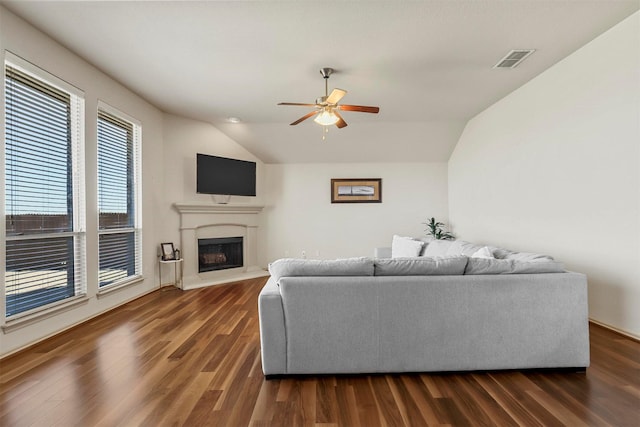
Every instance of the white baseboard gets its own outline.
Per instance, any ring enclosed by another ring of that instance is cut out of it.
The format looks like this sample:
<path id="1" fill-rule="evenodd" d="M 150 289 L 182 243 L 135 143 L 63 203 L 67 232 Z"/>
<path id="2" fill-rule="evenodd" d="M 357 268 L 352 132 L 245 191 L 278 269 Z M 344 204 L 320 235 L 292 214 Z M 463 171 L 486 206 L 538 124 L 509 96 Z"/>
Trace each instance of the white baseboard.
<path id="1" fill-rule="evenodd" d="M 195 289 L 212 286 L 224 284 L 232 282 L 256 278 L 269 276 L 271 274 L 267 271 L 263 270 L 259 270 L 247 271 L 218 279 L 202 281 L 195 283 L 185 283 L 183 286 L 183 290 L 188 290 Z"/>
<path id="2" fill-rule="evenodd" d="M 593 323 L 608 329 L 637 341 L 640 341 L 640 336 L 618 328 L 599 321 L 589 317 L 589 321 Z"/>

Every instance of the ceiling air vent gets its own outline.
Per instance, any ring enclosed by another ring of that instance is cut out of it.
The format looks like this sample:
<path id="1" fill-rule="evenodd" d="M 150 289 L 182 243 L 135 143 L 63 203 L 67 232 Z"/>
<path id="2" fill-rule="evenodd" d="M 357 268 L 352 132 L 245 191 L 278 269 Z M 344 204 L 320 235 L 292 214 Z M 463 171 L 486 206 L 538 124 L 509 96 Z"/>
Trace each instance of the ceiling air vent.
<path id="1" fill-rule="evenodd" d="M 526 58 L 534 52 L 535 52 L 535 49 L 528 50 L 512 50 L 492 68 L 514 68 L 522 62 Z"/>

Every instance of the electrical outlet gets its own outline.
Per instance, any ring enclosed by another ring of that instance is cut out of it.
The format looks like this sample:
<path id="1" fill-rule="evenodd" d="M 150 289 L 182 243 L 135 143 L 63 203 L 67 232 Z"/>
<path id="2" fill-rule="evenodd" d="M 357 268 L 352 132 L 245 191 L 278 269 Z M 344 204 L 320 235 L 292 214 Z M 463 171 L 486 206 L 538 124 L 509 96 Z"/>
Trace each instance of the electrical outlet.
<path id="1" fill-rule="evenodd" d="M 306 257 L 306 252 L 304 249 L 301 253 L 302 258 L 305 259 Z"/>
<path id="2" fill-rule="evenodd" d="M 318 250 L 316 250 L 315 257 L 319 259 L 320 257 L 320 251 Z"/>

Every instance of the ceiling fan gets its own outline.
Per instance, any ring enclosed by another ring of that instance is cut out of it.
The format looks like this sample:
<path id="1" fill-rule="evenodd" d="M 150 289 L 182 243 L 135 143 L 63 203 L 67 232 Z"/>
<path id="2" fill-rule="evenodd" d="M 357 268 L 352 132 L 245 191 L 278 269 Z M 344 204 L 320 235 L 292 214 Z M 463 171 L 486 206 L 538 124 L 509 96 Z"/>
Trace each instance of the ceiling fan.
<path id="1" fill-rule="evenodd" d="M 297 103 L 292 103 L 282 102 L 277 105 L 313 107 L 315 109 L 289 125 L 296 125 L 312 116 L 316 115 L 315 122 L 324 126 L 336 125 L 339 129 L 347 126 L 347 124 L 337 110 L 344 111 L 350 111 L 372 113 L 379 113 L 379 107 L 375 106 L 339 105 L 338 102 L 346 95 L 347 91 L 336 88 L 328 95 L 328 80 L 330 76 L 335 70 L 331 68 L 323 68 L 319 71 L 325 80 L 325 96 L 316 99 L 315 104 Z"/>

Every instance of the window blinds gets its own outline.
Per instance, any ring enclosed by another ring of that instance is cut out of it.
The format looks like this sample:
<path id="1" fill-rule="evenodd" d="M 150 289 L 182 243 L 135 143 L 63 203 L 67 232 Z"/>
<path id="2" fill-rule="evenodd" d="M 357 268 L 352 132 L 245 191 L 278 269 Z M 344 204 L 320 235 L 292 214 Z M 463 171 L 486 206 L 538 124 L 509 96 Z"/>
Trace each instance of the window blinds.
<path id="1" fill-rule="evenodd" d="M 76 94 L 69 93 L 18 67 L 7 63 L 5 71 L 5 182 L 6 261 L 5 276 L 6 316 L 10 317 L 84 292 L 84 194 L 81 184 L 83 166 L 82 161 L 81 121 L 82 101 Z"/>
<path id="2" fill-rule="evenodd" d="M 6 173 L 6 194 L 7 234 L 23 234 L 46 233 L 61 231 L 73 231 L 73 200 L 69 190 L 72 184 L 71 153 L 71 132 L 69 124 L 71 103 L 69 95 L 56 90 L 9 66 L 6 73 Z"/>
<path id="3" fill-rule="evenodd" d="M 99 222 L 99 287 L 106 286 L 130 279 L 140 274 L 140 235 L 136 209 L 138 193 L 136 188 L 138 165 L 138 151 L 139 139 L 138 126 L 100 108 L 98 112 L 98 200 Z"/>
<path id="4" fill-rule="evenodd" d="M 99 226 L 101 230 L 133 227 L 135 215 L 134 209 L 133 174 L 133 128 L 132 124 L 124 122 L 102 111 L 98 111 L 98 168 Z"/>

